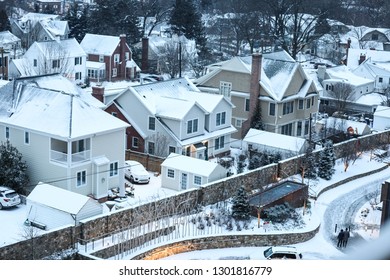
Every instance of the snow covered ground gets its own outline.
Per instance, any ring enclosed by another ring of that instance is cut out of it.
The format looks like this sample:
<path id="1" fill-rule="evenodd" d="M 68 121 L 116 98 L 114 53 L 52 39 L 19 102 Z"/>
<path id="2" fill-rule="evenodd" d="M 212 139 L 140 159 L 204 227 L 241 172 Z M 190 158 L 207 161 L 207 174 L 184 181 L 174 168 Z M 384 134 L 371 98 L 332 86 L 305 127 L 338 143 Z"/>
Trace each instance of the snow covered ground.
<path id="1" fill-rule="evenodd" d="M 306 242 L 294 245 L 303 253 L 304 259 L 342 259 L 359 250 L 363 242 L 370 242 L 377 239 L 379 234 L 379 226 L 381 211 L 372 209 L 368 202 L 369 194 L 375 193 L 379 195 L 377 191 L 385 180 L 390 179 L 390 168 L 378 173 L 356 180 L 322 194 L 316 201 L 312 201 L 312 207 L 303 217 L 306 225 L 301 228 L 293 228 L 288 222 L 284 226 L 279 225 L 257 228 L 257 221 L 253 221 L 249 231 L 284 232 L 295 232 L 304 231 L 315 227 L 321 222 L 320 231 L 314 238 Z M 0 211 L 0 220 L 3 225 L 8 225 L 0 230 L 0 247 L 23 239 L 24 224 L 27 214 L 27 210 L 24 204 L 17 207 Z M 320 179 L 309 182 L 311 191 L 316 192 L 333 183 L 348 177 L 382 167 L 386 163 L 370 160 L 368 153 L 364 155 L 348 168 L 347 172 L 342 171 L 344 167 L 340 161 L 336 161 L 336 172 L 330 181 Z M 251 248 L 243 247 L 237 248 L 186 253 L 169 257 L 166 259 L 213 259 L 228 258 L 261 259 L 261 255 L 264 248 Z M 144 185 L 135 185 L 134 197 L 118 203 L 118 208 L 134 206 L 140 203 L 172 195 L 178 192 L 160 187 L 160 177 L 151 176 L 151 183 Z M 335 245 L 335 238 L 340 228 L 348 227 L 352 228 L 350 243 L 346 249 L 338 250 Z M 371 209 L 366 217 L 362 216 L 361 211 L 366 208 Z M 299 176 L 294 176 L 294 180 L 301 180 Z M 339 226 L 335 232 L 335 224 Z M 216 234 L 212 230 L 209 234 Z M 106 206 L 105 211 L 110 211 Z"/>

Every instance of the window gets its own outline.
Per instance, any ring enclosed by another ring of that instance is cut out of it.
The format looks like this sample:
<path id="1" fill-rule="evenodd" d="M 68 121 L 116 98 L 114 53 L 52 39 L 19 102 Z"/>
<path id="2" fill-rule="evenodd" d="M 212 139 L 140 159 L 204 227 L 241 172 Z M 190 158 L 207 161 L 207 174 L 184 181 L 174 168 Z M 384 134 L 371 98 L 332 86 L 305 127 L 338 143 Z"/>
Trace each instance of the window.
<path id="1" fill-rule="evenodd" d="M 309 99 L 305 100 L 307 101 L 306 104 L 307 102 L 306 107 L 308 110 L 311 106 L 311 100 Z"/>
<path id="2" fill-rule="evenodd" d="M 300 110 L 304 109 L 304 101 L 301 99 L 299 99 L 298 102 L 298 109 Z"/>
<path id="3" fill-rule="evenodd" d="M 82 63 L 82 57 L 75 57 L 75 65 L 81 65 Z"/>
<path id="4" fill-rule="evenodd" d="M 148 126 L 149 130 L 153 130 L 154 132 L 155 128 L 155 118 L 153 117 L 149 117 L 149 122 Z"/>
<path id="5" fill-rule="evenodd" d="M 381 77 L 379 77 L 379 83 L 383 83 L 383 78 Z"/>
<path id="6" fill-rule="evenodd" d="M 10 138 L 10 132 L 9 127 L 5 127 L 5 138 L 8 139 Z"/>
<path id="7" fill-rule="evenodd" d="M 284 124 L 281 128 L 281 134 L 288 135 L 290 135 L 291 137 L 292 133 L 292 123 L 289 124 L 285 125 Z"/>
<path id="8" fill-rule="evenodd" d="M 138 148 L 139 144 L 139 138 L 137 137 L 132 137 L 132 147 L 137 148 Z"/>
<path id="9" fill-rule="evenodd" d="M 30 136 L 29 132 L 26 131 L 24 134 L 24 143 L 26 144 L 30 144 Z"/>
<path id="10" fill-rule="evenodd" d="M 202 183 L 202 177 L 200 176 L 195 175 L 194 178 L 194 184 L 197 185 L 201 185 Z"/>
<path id="11" fill-rule="evenodd" d="M 114 54 L 114 61 L 115 63 L 119 63 L 120 59 L 120 55 L 118 54 Z"/>
<path id="12" fill-rule="evenodd" d="M 112 177 L 118 175 L 118 162 L 113 162 L 115 163 L 110 163 L 110 177 Z"/>
<path id="13" fill-rule="evenodd" d="M 372 40 L 375 41 L 379 39 L 379 38 L 378 34 L 372 34 Z"/>
<path id="14" fill-rule="evenodd" d="M 125 52 L 125 60 L 130 60 L 130 53 L 129 52 Z"/>
<path id="15" fill-rule="evenodd" d="M 231 95 L 232 83 L 228 82 L 225 82 L 221 81 L 220 84 L 220 89 L 219 87 L 220 94 L 230 99 Z"/>
<path id="16" fill-rule="evenodd" d="M 153 142 L 148 142 L 148 153 L 151 154 L 155 154 L 155 143 Z"/>
<path id="17" fill-rule="evenodd" d="M 168 169 L 167 172 L 167 177 L 170 178 L 174 178 L 175 176 L 175 171 L 172 169 Z"/>
<path id="18" fill-rule="evenodd" d="M 309 120 L 305 120 L 304 135 L 310 134 L 309 133 Z"/>
<path id="19" fill-rule="evenodd" d="M 104 62 L 104 56 L 103 55 L 99 55 L 99 62 Z"/>
<path id="20" fill-rule="evenodd" d="M 302 122 L 300 121 L 298 121 L 297 126 L 297 131 L 296 136 L 301 136 L 302 132 Z"/>
<path id="21" fill-rule="evenodd" d="M 243 120 L 241 119 L 236 119 L 235 124 L 236 122 L 236 127 L 242 127 Z"/>
<path id="22" fill-rule="evenodd" d="M 176 147 L 172 146 L 169 146 L 168 150 L 169 154 L 172 153 L 176 153 Z"/>
<path id="23" fill-rule="evenodd" d="M 315 100 L 314 96 L 312 97 L 311 98 L 311 105 L 314 106 L 314 102 Z"/>
<path id="24" fill-rule="evenodd" d="M 224 125 L 226 122 L 226 112 L 221 112 L 223 113 L 217 113 L 216 116 L 216 126 Z"/>
<path id="25" fill-rule="evenodd" d="M 223 149 L 224 147 L 224 140 L 225 142 L 224 136 L 222 136 L 220 137 L 215 139 L 215 150 Z"/>
<path id="26" fill-rule="evenodd" d="M 52 62 L 52 68 L 59 68 L 60 66 L 60 60 L 58 59 L 54 59 Z"/>
<path id="27" fill-rule="evenodd" d="M 76 72 L 75 75 L 75 79 L 77 80 L 81 80 L 82 78 L 82 73 L 80 72 Z"/>
<path id="28" fill-rule="evenodd" d="M 289 114 L 294 112 L 293 111 L 294 101 L 290 101 L 292 102 L 287 102 L 283 103 L 283 115 Z"/>
<path id="29" fill-rule="evenodd" d="M 270 103 L 269 106 L 269 115 L 274 116 L 275 116 L 275 103 Z"/>
<path id="30" fill-rule="evenodd" d="M 86 171 L 84 170 L 85 171 L 77 172 L 76 179 L 76 186 L 78 187 L 86 185 Z"/>
<path id="31" fill-rule="evenodd" d="M 245 111 L 249 111 L 250 109 L 250 99 L 245 99 Z"/>
<path id="32" fill-rule="evenodd" d="M 187 134 L 189 134 L 194 133 L 198 131 L 198 119 L 192 119 L 194 120 L 189 120 L 187 123 Z"/>
<path id="33" fill-rule="evenodd" d="M 36 67 L 37 67 L 37 59 L 34 59 L 33 62 L 33 66 Z"/>
<path id="34" fill-rule="evenodd" d="M 117 75 L 117 68 L 113 68 L 112 71 L 112 77 L 116 77 Z"/>
<path id="35" fill-rule="evenodd" d="M 326 84 L 325 88 L 326 88 L 327 91 L 333 91 L 334 90 L 334 86 L 330 84 Z"/>

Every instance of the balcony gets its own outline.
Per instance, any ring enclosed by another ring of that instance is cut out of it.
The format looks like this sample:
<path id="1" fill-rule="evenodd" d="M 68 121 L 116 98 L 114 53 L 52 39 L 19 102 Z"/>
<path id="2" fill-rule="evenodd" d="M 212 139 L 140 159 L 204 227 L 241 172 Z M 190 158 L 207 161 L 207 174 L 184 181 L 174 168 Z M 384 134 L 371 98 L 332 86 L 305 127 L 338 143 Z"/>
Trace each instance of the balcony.
<path id="1" fill-rule="evenodd" d="M 90 150 L 86 150 L 81 152 L 73 153 L 70 156 L 70 162 L 71 164 L 80 163 L 85 161 L 89 161 L 91 158 L 91 154 Z M 63 152 L 52 150 L 51 149 L 50 157 L 51 161 L 54 161 L 62 164 L 66 164 L 68 161 L 68 154 Z"/>
<path id="2" fill-rule="evenodd" d="M 79 163 L 91 160 L 90 140 L 86 139 L 75 141 L 71 143 L 67 143 L 67 142 L 55 139 L 51 139 L 50 161 L 66 165 L 70 164 L 70 165 Z"/>

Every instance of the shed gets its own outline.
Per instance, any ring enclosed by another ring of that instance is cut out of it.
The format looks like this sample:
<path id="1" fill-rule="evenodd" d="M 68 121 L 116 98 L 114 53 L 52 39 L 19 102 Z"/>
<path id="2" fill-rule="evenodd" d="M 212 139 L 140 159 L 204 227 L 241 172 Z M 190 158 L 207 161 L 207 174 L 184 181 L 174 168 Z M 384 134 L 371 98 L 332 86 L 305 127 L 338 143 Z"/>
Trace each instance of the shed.
<path id="1" fill-rule="evenodd" d="M 217 163 L 195 158 L 174 153 L 171 153 L 164 161 L 161 165 L 161 185 L 163 187 L 175 190 L 183 190 L 191 188 L 196 188 L 216 180 L 224 178 L 227 176 L 227 170 L 219 164 Z"/>
<path id="2" fill-rule="evenodd" d="M 251 128 L 246 135 L 243 140 L 243 144 L 246 145 L 247 149 L 251 151 L 262 152 L 280 153 L 283 159 L 300 154 L 303 154 L 308 146 L 307 140 L 303 138 L 296 137 L 280 134 L 259 130 Z"/>
<path id="3" fill-rule="evenodd" d="M 87 196 L 83 195 L 59 188 L 49 184 L 39 183 L 27 197 L 26 202 L 28 210 L 28 220 L 31 224 L 39 227 L 43 229 L 49 230 L 63 226 L 70 225 L 78 225 L 80 221 L 102 213 L 103 209 L 102 205 L 95 200 Z"/>
<path id="4" fill-rule="evenodd" d="M 373 115 L 373 129 L 376 130 L 380 131 L 390 129 L 390 107 L 384 106 L 378 106 L 376 109 L 375 113 Z"/>

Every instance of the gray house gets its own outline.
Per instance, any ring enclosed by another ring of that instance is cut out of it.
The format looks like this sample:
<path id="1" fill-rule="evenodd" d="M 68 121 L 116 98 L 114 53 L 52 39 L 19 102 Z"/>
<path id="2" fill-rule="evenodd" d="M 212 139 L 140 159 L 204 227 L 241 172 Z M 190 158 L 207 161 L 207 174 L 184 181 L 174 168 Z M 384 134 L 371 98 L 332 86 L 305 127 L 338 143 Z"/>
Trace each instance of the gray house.
<path id="1" fill-rule="evenodd" d="M 162 187 L 177 190 L 184 190 L 192 188 L 196 188 L 216 180 L 224 178 L 227 176 L 227 170 L 217 163 L 198 159 L 185 156 L 173 153 L 171 153 L 164 161 L 161 165 L 161 183 Z"/>

